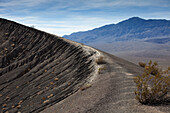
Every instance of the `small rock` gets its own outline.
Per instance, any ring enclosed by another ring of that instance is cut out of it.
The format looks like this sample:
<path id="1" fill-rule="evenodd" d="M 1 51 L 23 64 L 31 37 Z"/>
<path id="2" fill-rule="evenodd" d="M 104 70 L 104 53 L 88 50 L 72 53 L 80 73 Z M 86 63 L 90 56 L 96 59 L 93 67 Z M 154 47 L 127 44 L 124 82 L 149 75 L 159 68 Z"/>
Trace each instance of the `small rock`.
<path id="1" fill-rule="evenodd" d="M 55 82 L 50 82 L 51 85 L 55 84 L 53 83 Z"/>
<path id="2" fill-rule="evenodd" d="M 8 104 L 3 104 L 3 107 L 6 107 L 7 105 Z"/>
<path id="3" fill-rule="evenodd" d="M 15 107 L 19 109 L 20 107 L 21 109 L 21 105 L 19 105 Z"/>
<path id="4" fill-rule="evenodd" d="M 45 100 L 45 97 L 41 98 L 44 100 Z"/>
<path id="5" fill-rule="evenodd" d="M 49 98 L 53 96 L 53 94 L 51 94 L 46 98 Z"/>
<path id="6" fill-rule="evenodd" d="M 7 95 L 6 100 L 10 100 L 10 97 L 8 96 Z"/>
<path id="7" fill-rule="evenodd" d="M 5 48 L 3 49 L 6 51 L 9 49 Z"/>
<path id="8" fill-rule="evenodd" d="M 46 103 L 50 101 L 49 100 L 46 100 L 42 103 Z"/>
<path id="9" fill-rule="evenodd" d="M 60 79 L 56 77 L 54 80 L 56 81 Z"/>
<path id="10" fill-rule="evenodd" d="M 8 108 L 2 108 L 2 110 L 6 110 Z"/>
<path id="11" fill-rule="evenodd" d="M 6 36 L 10 35 L 8 34 L 10 33 L 5 33 Z"/>
<path id="12" fill-rule="evenodd" d="M 14 47 L 15 45 L 16 44 L 11 44 L 11 47 Z"/>
<path id="13" fill-rule="evenodd" d="M 82 91 L 87 89 L 93 86 L 91 84 L 87 84 L 85 85 L 81 88 L 79 89 Z"/>
<path id="14" fill-rule="evenodd" d="M 20 105 L 23 101 L 21 99 L 18 104 Z"/>
<path id="15" fill-rule="evenodd" d="M 36 94 L 39 95 L 43 93 L 43 91 L 40 91 Z"/>

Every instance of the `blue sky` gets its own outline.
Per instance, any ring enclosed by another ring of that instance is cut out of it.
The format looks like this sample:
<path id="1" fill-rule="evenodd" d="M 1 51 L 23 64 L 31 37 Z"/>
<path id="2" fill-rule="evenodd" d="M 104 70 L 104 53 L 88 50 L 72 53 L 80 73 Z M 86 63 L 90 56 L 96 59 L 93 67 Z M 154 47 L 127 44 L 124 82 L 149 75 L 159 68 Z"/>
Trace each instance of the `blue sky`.
<path id="1" fill-rule="evenodd" d="M 4 18 L 18 22 L 29 26 L 34 25 L 38 29 L 61 36 L 75 32 L 88 30 L 108 24 L 117 23 L 128 18 L 136 16 L 147 19 L 166 19 L 170 20 L 170 0 L 0 0 L 0 18 Z"/>

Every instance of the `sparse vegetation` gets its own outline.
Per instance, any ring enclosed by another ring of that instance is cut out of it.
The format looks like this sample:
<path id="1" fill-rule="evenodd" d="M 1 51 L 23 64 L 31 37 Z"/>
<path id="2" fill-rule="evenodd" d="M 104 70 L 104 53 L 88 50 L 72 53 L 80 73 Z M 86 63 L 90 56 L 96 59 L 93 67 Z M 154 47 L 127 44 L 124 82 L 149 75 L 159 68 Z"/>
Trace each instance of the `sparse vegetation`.
<path id="1" fill-rule="evenodd" d="M 146 65 L 146 63 L 141 62 L 137 63 L 140 64 L 138 65 L 144 68 Z"/>
<path id="2" fill-rule="evenodd" d="M 106 70 L 106 66 L 103 66 L 99 68 L 98 71 L 99 75 L 103 70 Z"/>
<path id="3" fill-rule="evenodd" d="M 104 57 L 100 56 L 102 57 L 98 57 L 100 58 L 96 59 L 96 63 L 99 64 L 105 64 L 107 62 L 104 61 Z"/>
<path id="4" fill-rule="evenodd" d="M 169 67 L 166 71 L 162 71 L 158 66 L 157 62 L 154 62 L 153 65 L 151 60 L 144 68 L 144 73 L 142 75 L 138 75 L 140 76 L 134 78 L 134 80 L 136 84 L 137 90 L 135 92 L 136 98 L 140 103 L 145 104 L 156 104 L 161 103 L 165 101 L 166 101 L 167 93 L 169 92 L 170 84 L 170 76 L 169 72 L 170 68 Z"/>
<path id="5" fill-rule="evenodd" d="M 152 75 L 156 75 L 157 74 L 159 70 L 157 62 L 154 62 L 153 66 L 152 64 L 152 69 L 151 73 Z M 140 64 L 138 65 L 142 67 L 145 68 L 146 64 L 146 63 L 141 62 L 137 63 Z"/>

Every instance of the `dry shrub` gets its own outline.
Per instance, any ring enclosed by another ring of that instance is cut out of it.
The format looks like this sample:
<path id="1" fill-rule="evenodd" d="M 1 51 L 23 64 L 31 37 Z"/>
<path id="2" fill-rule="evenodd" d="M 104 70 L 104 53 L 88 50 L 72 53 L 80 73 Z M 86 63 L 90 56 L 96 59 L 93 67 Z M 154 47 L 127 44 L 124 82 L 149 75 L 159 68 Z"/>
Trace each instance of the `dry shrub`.
<path id="1" fill-rule="evenodd" d="M 99 64 L 105 64 L 107 62 L 104 61 L 104 57 L 98 57 L 100 58 L 96 59 L 96 63 Z"/>
<path id="2" fill-rule="evenodd" d="M 103 66 L 99 68 L 98 71 L 99 74 L 102 73 L 103 70 L 106 70 L 106 66 Z"/>
<path id="3" fill-rule="evenodd" d="M 170 76 L 169 72 L 170 68 L 169 67 L 166 71 L 162 71 L 162 70 L 158 68 L 158 65 L 155 61 L 153 65 L 151 60 L 145 67 L 144 72 L 143 74 L 134 78 L 134 80 L 136 84 L 137 90 L 135 92 L 136 98 L 140 103 L 145 104 L 156 104 L 164 102 L 166 99 L 168 91 L 169 93 L 170 83 Z M 151 75 L 152 74 L 154 75 Z"/>
<path id="4" fill-rule="evenodd" d="M 144 68 L 146 65 L 146 63 L 141 62 L 137 63 L 140 64 L 138 65 Z"/>
<path id="5" fill-rule="evenodd" d="M 153 62 L 155 63 L 153 64 L 151 69 L 152 69 L 151 73 L 152 75 L 156 75 L 158 72 L 159 71 L 158 64 L 157 62 Z M 146 63 L 141 62 L 137 63 L 140 64 L 138 65 L 144 68 L 146 67 Z M 151 62 L 152 62 L 152 61 L 151 60 Z"/>

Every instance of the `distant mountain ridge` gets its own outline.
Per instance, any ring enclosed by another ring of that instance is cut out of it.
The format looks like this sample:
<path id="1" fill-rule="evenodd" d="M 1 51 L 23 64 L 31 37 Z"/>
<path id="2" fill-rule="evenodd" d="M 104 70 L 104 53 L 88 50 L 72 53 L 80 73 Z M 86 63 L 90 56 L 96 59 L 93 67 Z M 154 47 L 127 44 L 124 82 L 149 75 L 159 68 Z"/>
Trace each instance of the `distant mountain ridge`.
<path id="1" fill-rule="evenodd" d="M 148 42 L 163 44 L 164 43 L 170 42 L 170 20 L 158 19 L 150 19 L 146 20 L 138 17 L 133 17 L 123 21 L 116 24 L 113 24 L 107 25 L 87 31 L 73 33 L 70 35 L 64 35 L 63 37 L 68 39 L 82 43 L 88 44 L 91 43 L 111 43 L 117 41 L 129 41 L 140 40 Z"/>

